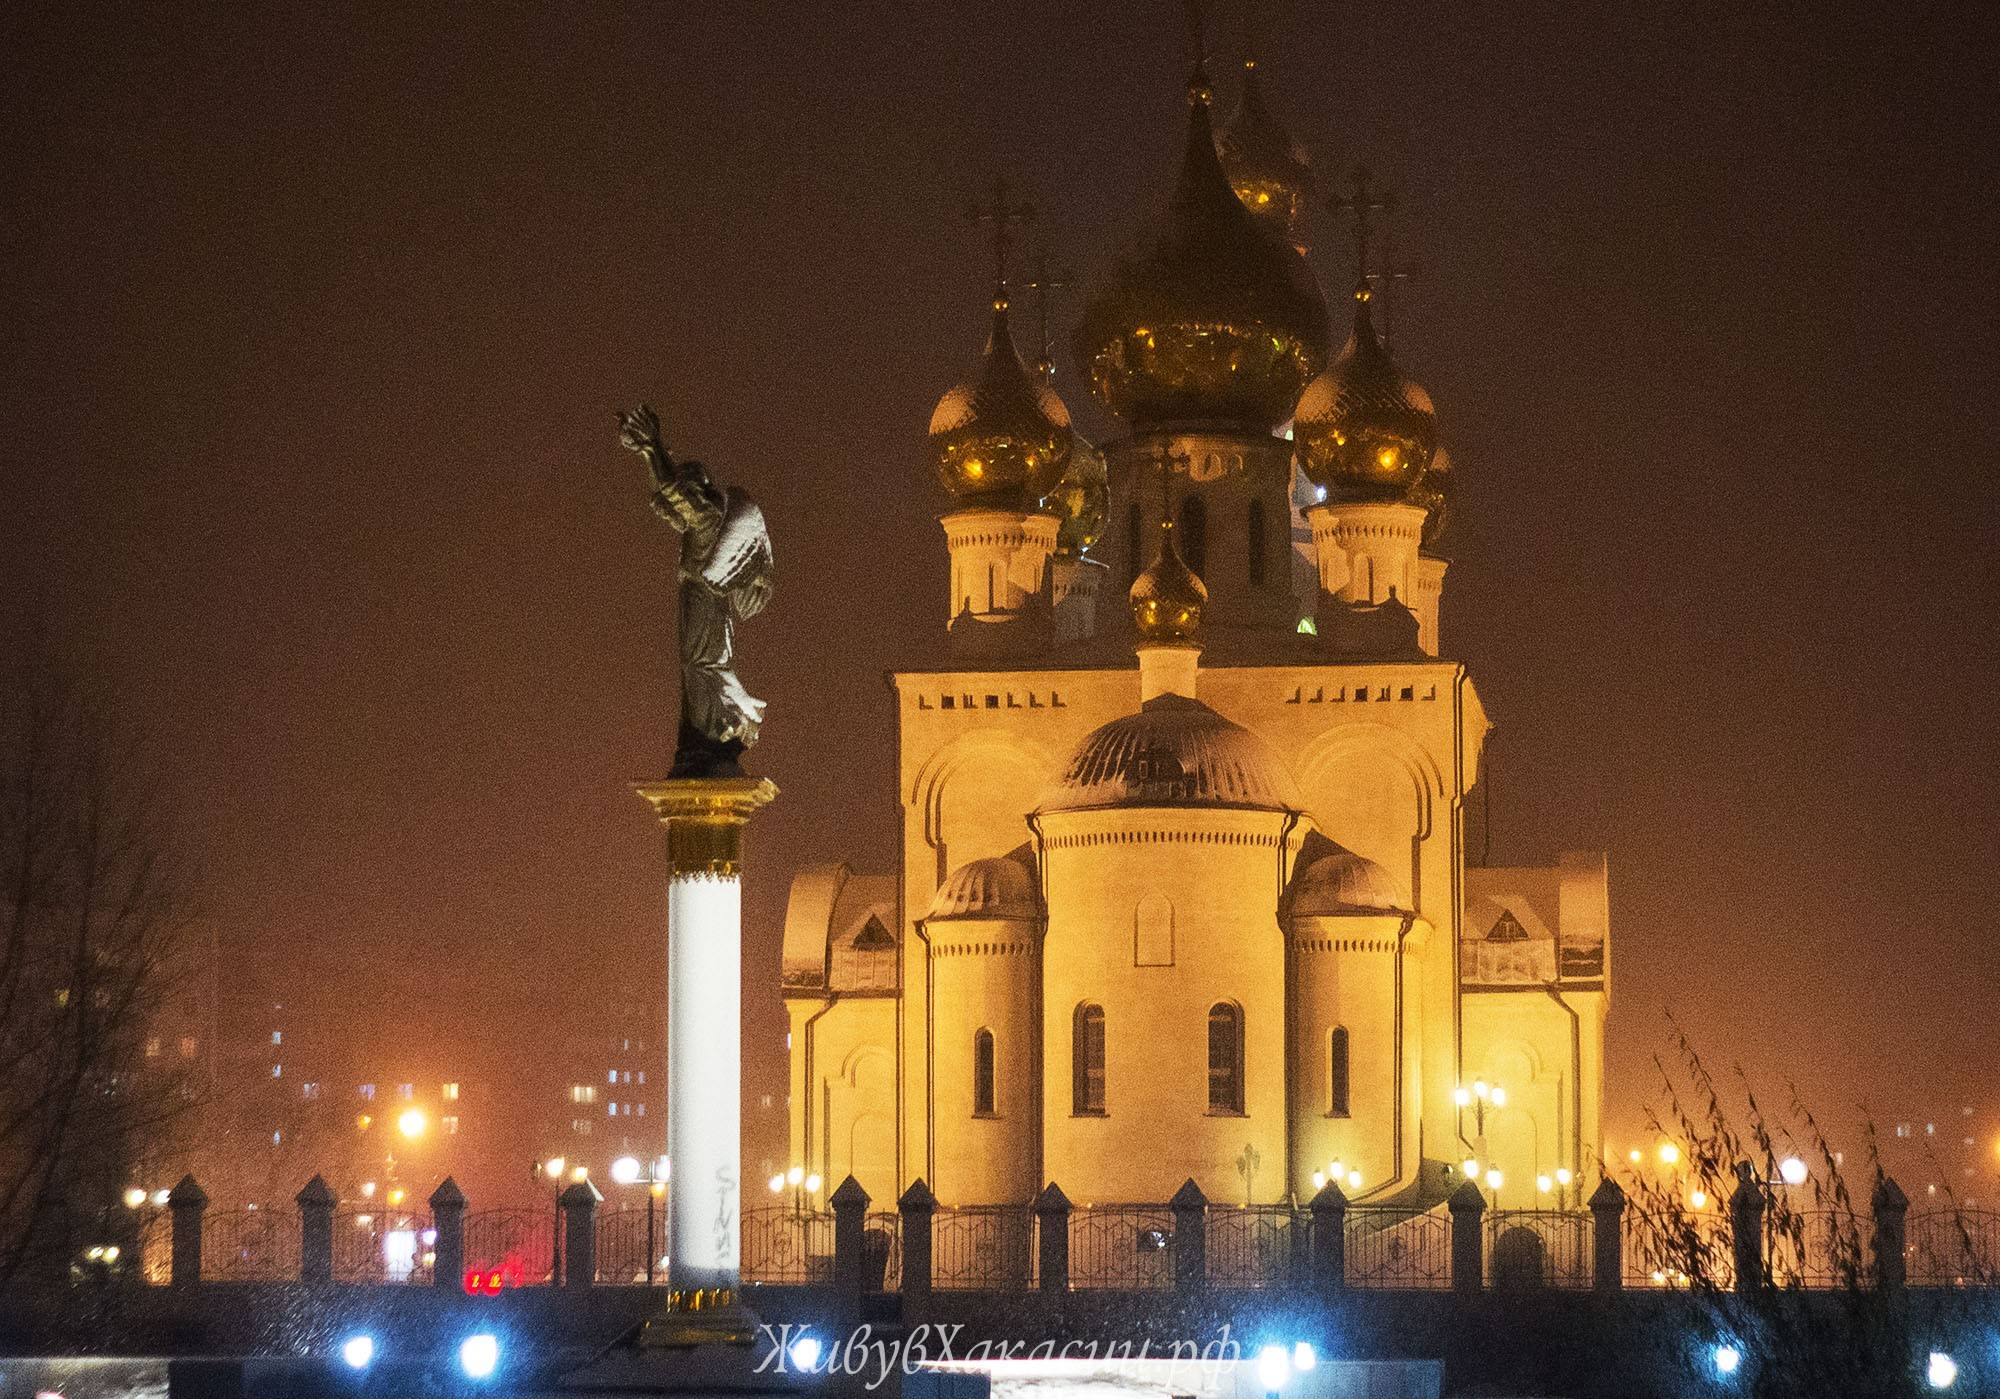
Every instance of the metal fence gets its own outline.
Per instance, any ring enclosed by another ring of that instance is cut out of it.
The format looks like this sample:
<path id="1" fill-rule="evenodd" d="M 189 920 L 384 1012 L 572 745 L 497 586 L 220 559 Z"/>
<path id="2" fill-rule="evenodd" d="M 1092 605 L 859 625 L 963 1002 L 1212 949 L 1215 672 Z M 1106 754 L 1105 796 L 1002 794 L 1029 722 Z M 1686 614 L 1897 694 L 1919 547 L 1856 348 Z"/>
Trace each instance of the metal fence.
<path id="1" fill-rule="evenodd" d="M 1594 1220 L 1588 1213 L 1546 1210 L 1489 1210 L 1482 1220 L 1487 1285 L 1504 1290 L 1528 1287 L 1588 1288 L 1593 1285 Z"/>
<path id="2" fill-rule="evenodd" d="M 1345 1276 L 1348 1286 L 1367 1288 L 1448 1288 L 1451 1284 L 1451 1229 L 1449 1217 L 1437 1211 L 1419 1213 L 1382 1207 L 1357 1207 L 1347 1210 L 1345 1229 Z"/>
<path id="3" fill-rule="evenodd" d="M 1073 1208 L 1069 1217 L 1069 1274 L 1072 1289 L 1149 1289 L 1170 1287 L 1173 1282 L 1172 1242 L 1175 1216 L 1166 1206 L 1093 1206 Z"/>
<path id="4" fill-rule="evenodd" d="M 554 1275 L 555 1241 L 553 1208 L 516 1208 L 469 1212 L 464 1219 L 464 1265 L 468 1273 L 498 1274 L 501 1285 L 512 1287 L 549 1283 Z"/>
<path id="5" fill-rule="evenodd" d="M 1630 1288 L 1687 1288 L 1697 1283 L 1725 1290 L 1734 1286 L 1735 1272 L 1732 1237 L 1727 1216 L 1720 1211 L 1700 1212 L 1673 1210 L 1651 1213 L 1633 1204 L 1626 1209 L 1622 1222 L 1623 1285 Z"/>
<path id="6" fill-rule="evenodd" d="M 826 1283 L 831 1280 L 834 1245 L 834 1218 L 831 1213 L 772 1206 L 742 1211 L 740 1270 L 745 1283 L 778 1284 Z"/>
<path id="7" fill-rule="evenodd" d="M 2000 1287 L 2000 1212 L 1978 1210 L 1916 1213 L 1906 1219 L 1906 1267 L 1908 1283 L 1918 1286 L 1945 1287 Z"/>
<path id="8" fill-rule="evenodd" d="M 297 1280 L 300 1275 L 302 1237 L 299 1213 L 295 1211 L 247 1208 L 235 1210 L 209 1210 L 204 1215 L 201 1242 L 201 1274 L 204 1279 L 218 1281 L 267 1282 Z"/>
<path id="9" fill-rule="evenodd" d="M 598 1211 L 593 1220 L 595 1280 L 605 1284 L 664 1284 L 666 1280 L 665 1253 L 665 1223 L 660 1209 L 649 1201 L 646 1205 Z"/>
<path id="10" fill-rule="evenodd" d="M 1306 1281 L 1310 1276 L 1311 1216 L 1306 1212 L 1282 1205 L 1215 1208 L 1206 1211 L 1204 1248 L 1206 1281 L 1218 1287 L 1253 1288 L 1280 1286 Z"/>
<path id="11" fill-rule="evenodd" d="M 932 1217 L 932 1286 L 939 1289 L 1024 1289 L 1035 1284 L 1035 1218 L 1028 1206 L 979 1206 L 936 1209 Z"/>

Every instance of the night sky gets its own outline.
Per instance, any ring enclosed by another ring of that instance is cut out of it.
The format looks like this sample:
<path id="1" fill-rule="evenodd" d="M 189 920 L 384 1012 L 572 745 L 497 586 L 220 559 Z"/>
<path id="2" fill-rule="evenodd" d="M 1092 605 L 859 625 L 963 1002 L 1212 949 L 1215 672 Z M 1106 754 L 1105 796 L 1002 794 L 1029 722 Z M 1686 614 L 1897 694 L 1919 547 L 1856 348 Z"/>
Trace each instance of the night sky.
<path id="1" fill-rule="evenodd" d="M 647 512 L 643 466 L 616 446 L 614 410 L 651 398 L 673 443 L 761 498 L 779 554 L 779 597 L 742 635 L 745 683 L 771 705 L 755 763 L 784 793 L 751 829 L 745 1093 L 783 1092 L 777 938 L 790 873 L 808 859 L 894 868 L 890 668 L 942 648 L 945 554 L 922 435 L 936 397 L 972 366 L 984 335 L 987 255 L 961 208 L 1002 172 L 1041 209 L 1038 230 L 1088 287 L 1157 226 L 1183 131 L 1183 21 L 1171 4 L 1008 6 L 10 6 L 0 18 L 0 596 L 11 646 L 38 624 L 151 728 L 203 857 L 207 908 L 238 955 L 300 982 L 357 1035 L 513 1078 L 613 988 L 662 984 L 664 850 L 629 782 L 664 772 L 673 737 L 672 533 Z M 1331 175 L 1365 159 L 1401 196 L 1393 238 L 1420 271 L 1394 305 L 1399 355 L 1436 399 L 1459 482 L 1442 632 L 1500 724 L 1490 747 L 1495 864 L 1609 849 L 1614 943 L 1610 1143 L 1631 1139 L 1671 1008 L 1719 1066 L 1740 1060 L 1780 1098 L 1786 1077 L 1836 1121 L 1865 1100 L 1883 1120 L 1994 1105 L 2000 659 L 1993 628 L 1996 434 L 1992 31 L 1972 7 L 1418 2 L 1276 9 L 1264 64 L 1273 106 Z M 1233 109 L 1241 16 L 1215 21 L 1219 113 Z M 1329 286 L 1346 281 L 1344 241 L 1323 214 L 1316 260 Z M 1058 388 L 1087 429 L 1104 430 L 1063 353 Z"/>

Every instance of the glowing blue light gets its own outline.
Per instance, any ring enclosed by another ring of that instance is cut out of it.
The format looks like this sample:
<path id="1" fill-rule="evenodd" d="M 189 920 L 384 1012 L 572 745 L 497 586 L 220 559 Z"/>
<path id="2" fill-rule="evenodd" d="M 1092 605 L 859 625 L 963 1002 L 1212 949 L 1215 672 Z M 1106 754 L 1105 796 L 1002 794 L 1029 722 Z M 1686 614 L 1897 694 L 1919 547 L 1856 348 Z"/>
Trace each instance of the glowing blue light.
<path id="1" fill-rule="evenodd" d="M 1313 1370 L 1317 1362 L 1316 1352 L 1310 1343 L 1300 1340 L 1293 1347 L 1291 1355 L 1291 1366 L 1296 1372 L 1303 1373 Z"/>
<path id="2" fill-rule="evenodd" d="M 497 1368 L 500 1350 L 497 1338 L 489 1333 L 479 1333 L 465 1338 L 459 1349 L 459 1363 L 466 1376 L 472 1379 L 481 1380 L 491 1377 Z"/>
<path id="3" fill-rule="evenodd" d="M 822 1353 L 822 1344 L 818 1337 L 804 1332 L 791 1341 L 787 1351 L 787 1356 L 791 1368 L 800 1373 L 811 1373 L 819 1363 Z"/>
<path id="4" fill-rule="evenodd" d="M 1741 1352 L 1736 1346 L 1729 1344 L 1722 1344 L 1715 1347 L 1712 1353 L 1713 1364 L 1718 1374 L 1726 1377 L 1733 1375 L 1738 1371 L 1742 1358 Z"/>
<path id="5" fill-rule="evenodd" d="M 1929 1355 L 1926 1375 L 1927 1381 L 1932 1389 L 1941 1390 L 1952 1387 L 1958 1375 L 1958 1366 L 1951 1356 L 1943 1352 L 1932 1351 Z"/>
<path id="6" fill-rule="evenodd" d="M 371 1336 L 364 1334 L 358 1334 L 345 1339 L 340 1348 L 340 1354 L 343 1361 L 349 1368 L 357 1371 L 365 1369 L 371 1364 L 375 1353 L 375 1342 Z"/>
<path id="7" fill-rule="evenodd" d="M 1271 1344 L 1263 1347 L 1257 1358 L 1257 1373 L 1261 1387 L 1268 1393 L 1274 1393 L 1283 1387 L 1290 1374 L 1290 1359 L 1288 1350 L 1283 1345 Z"/>

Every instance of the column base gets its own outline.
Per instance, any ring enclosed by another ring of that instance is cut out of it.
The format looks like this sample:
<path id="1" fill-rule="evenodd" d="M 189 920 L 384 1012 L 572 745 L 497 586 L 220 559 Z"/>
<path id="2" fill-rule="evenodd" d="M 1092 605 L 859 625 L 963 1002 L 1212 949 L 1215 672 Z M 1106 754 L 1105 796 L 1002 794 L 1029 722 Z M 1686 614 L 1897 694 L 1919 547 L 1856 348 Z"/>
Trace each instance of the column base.
<path id="1" fill-rule="evenodd" d="M 763 1324 L 753 1311 L 742 1303 L 736 1290 L 726 1288 L 670 1290 L 664 1311 L 643 1323 L 636 1341 L 640 1349 L 681 1349 L 707 1345 L 749 1346 L 756 1339 Z"/>

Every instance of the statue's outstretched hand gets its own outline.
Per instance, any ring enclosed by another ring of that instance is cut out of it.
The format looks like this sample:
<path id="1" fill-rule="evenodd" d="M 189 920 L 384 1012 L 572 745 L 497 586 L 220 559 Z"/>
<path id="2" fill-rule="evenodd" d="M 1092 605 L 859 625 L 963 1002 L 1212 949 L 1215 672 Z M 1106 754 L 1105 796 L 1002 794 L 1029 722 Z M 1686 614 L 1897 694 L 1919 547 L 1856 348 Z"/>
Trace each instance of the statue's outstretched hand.
<path id="1" fill-rule="evenodd" d="M 656 486 L 663 485 L 672 479 L 673 463 L 663 443 L 658 415 L 649 404 L 619 414 L 620 439 L 621 445 L 645 458 L 652 472 Z"/>

